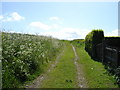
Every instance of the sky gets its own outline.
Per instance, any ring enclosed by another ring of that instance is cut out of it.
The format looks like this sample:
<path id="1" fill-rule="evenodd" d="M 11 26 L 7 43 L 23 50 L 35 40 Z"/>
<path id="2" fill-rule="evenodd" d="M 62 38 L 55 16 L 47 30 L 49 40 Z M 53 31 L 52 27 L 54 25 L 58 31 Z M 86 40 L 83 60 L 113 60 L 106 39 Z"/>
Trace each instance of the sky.
<path id="1" fill-rule="evenodd" d="M 43 35 L 51 36 L 60 39 L 72 40 L 75 39 L 84 39 L 86 35 L 94 29 L 100 29 L 104 30 L 104 35 L 107 36 L 117 36 L 118 34 L 118 2 L 2 2 L 2 11 L 0 14 L 0 22 L 2 22 L 2 29 L 5 29 L 5 31 L 20 33 L 36 34 Z"/>

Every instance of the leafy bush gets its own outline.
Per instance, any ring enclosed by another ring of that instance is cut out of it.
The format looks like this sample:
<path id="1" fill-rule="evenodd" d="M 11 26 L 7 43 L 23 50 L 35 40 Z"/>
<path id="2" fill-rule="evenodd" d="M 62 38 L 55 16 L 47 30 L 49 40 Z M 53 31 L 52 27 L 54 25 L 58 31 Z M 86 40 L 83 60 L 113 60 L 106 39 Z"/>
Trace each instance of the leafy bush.
<path id="1" fill-rule="evenodd" d="M 103 30 L 92 30 L 92 32 L 88 33 L 85 38 L 85 50 L 93 57 L 95 57 L 95 49 L 97 44 L 101 43 L 104 38 L 104 34 Z"/>
<path id="2" fill-rule="evenodd" d="M 51 37 L 40 36 L 36 35 L 22 34 L 12 33 L 8 33 L 2 32 L 2 66 L 3 80 L 3 88 L 10 88 L 19 87 L 19 84 L 24 82 L 25 81 L 29 80 L 29 77 L 32 75 L 34 75 L 34 73 L 41 70 L 41 65 L 48 62 L 53 59 L 59 50 L 61 46 L 62 45 L 60 41 Z"/>
<path id="3" fill-rule="evenodd" d="M 80 47 L 83 43 L 84 45 L 84 39 L 75 39 L 69 42 L 71 43 L 77 47 Z"/>
<path id="4" fill-rule="evenodd" d="M 118 68 L 113 71 L 115 71 L 114 75 L 115 75 L 116 82 L 120 87 L 120 65 Z"/>

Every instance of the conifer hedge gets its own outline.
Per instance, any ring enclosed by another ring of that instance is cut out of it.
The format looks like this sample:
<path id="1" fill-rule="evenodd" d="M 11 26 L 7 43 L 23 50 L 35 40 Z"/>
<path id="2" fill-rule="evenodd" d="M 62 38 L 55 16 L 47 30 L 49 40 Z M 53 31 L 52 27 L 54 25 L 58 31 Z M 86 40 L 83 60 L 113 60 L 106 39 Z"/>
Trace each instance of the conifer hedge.
<path id="1" fill-rule="evenodd" d="M 86 35 L 85 40 L 85 50 L 93 57 L 97 56 L 95 55 L 96 51 L 95 53 L 96 45 L 100 43 L 101 43 L 104 38 L 104 34 L 103 30 L 92 30 L 91 32 Z"/>

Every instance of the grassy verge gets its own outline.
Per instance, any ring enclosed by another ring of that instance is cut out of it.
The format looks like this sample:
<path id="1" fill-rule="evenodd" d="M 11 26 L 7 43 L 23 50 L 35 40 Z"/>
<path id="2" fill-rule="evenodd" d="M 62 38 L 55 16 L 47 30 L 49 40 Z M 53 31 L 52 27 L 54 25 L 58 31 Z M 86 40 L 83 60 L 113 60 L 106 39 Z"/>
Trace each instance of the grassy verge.
<path id="1" fill-rule="evenodd" d="M 115 80 L 112 76 L 109 76 L 107 72 L 104 68 L 104 64 L 103 66 L 102 63 L 92 60 L 85 50 L 84 49 L 84 45 L 79 46 L 81 47 L 76 47 L 76 49 L 77 53 L 80 58 L 80 60 L 78 61 L 81 65 L 82 64 L 83 69 L 84 73 L 87 83 L 88 87 L 91 88 L 118 88 L 118 86 L 114 84 Z"/>
<path id="2" fill-rule="evenodd" d="M 42 82 L 41 88 L 75 88 L 76 86 L 76 73 L 77 75 L 76 71 L 76 67 L 75 67 L 73 59 L 74 59 L 74 53 L 70 44 L 68 44 L 64 50 L 63 56 L 59 58 L 59 61 L 56 67 L 49 73 L 47 78 Z"/>

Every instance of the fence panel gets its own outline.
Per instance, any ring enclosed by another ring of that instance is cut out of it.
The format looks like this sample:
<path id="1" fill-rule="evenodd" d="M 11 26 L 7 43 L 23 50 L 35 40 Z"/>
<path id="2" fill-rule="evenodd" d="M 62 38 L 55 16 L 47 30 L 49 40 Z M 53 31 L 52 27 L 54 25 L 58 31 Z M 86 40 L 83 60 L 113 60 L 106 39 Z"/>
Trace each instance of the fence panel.
<path id="1" fill-rule="evenodd" d="M 102 48 L 103 44 L 101 43 L 97 45 L 96 48 L 96 55 L 98 60 L 99 58 L 99 61 L 102 61 L 103 55 L 103 49 L 102 51 L 103 46 Z"/>
<path id="2" fill-rule="evenodd" d="M 118 63 L 118 57 L 117 48 L 109 47 L 105 47 L 105 60 L 104 61 L 110 65 L 114 67 L 117 67 Z"/>
<path id="3" fill-rule="evenodd" d="M 117 67 L 120 66 L 120 48 L 106 45 L 105 43 L 101 43 L 97 45 L 96 48 L 96 55 L 98 60 L 102 62 L 106 63 L 113 67 Z"/>

